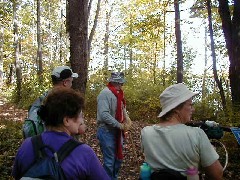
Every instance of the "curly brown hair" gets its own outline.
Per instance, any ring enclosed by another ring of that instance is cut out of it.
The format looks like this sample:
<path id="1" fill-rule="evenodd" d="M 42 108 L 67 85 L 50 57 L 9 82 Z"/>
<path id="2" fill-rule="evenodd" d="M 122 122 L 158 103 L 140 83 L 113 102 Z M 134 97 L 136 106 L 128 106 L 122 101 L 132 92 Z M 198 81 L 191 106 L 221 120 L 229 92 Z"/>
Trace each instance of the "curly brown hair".
<path id="1" fill-rule="evenodd" d="M 64 117 L 74 118 L 75 117 L 77 118 L 79 114 L 84 108 L 84 99 L 82 95 L 78 92 L 72 89 L 66 88 L 60 87 L 62 88 L 54 88 L 48 95 L 44 103 L 41 107 L 38 112 L 38 114 L 40 117 L 44 122 L 46 126 L 55 126 L 55 127 L 62 124 L 63 122 Z"/>

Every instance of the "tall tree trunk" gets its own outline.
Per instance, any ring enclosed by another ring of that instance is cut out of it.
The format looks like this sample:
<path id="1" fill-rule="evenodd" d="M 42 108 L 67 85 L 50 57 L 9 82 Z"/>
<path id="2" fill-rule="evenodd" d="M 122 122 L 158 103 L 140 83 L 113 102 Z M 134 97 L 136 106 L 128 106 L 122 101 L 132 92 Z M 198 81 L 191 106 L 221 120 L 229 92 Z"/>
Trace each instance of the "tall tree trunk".
<path id="1" fill-rule="evenodd" d="M 180 17 L 179 4 L 179 0 L 174 0 L 175 16 L 175 32 L 177 48 L 177 82 L 180 83 L 183 81 L 183 61 L 182 44 L 181 36 L 180 21 L 181 21 Z"/>
<path id="2" fill-rule="evenodd" d="M 96 11 L 93 25 L 88 39 L 88 61 L 87 59 L 88 64 L 89 64 L 91 57 L 90 59 L 91 46 L 94 34 L 95 34 L 96 26 L 97 28 L 98 19 L 100 11 L 101 4 L 101 0 L 98 0 L 97 7 Z M 88 6 L 88 18 L 89 18 L 92 5 L 92 0 L 90 0 Z"/>
<path id="3" fill-rule="evenodd" d="M 3 82 L 3 51 L 4 37 L 4 29 L 1 24 L 0 29 L 0 88 L 2 88 Z"/>
<path id="4" fill-rule="evenodd" d="M 205 35 L 204 39 L 205 43 L 205 56 L 204 60 L 205 58 L 204 67 L 204 71 L 202 79 L 203 79 L 202 84 L 202 95 L 201 99 L 202 103 L 201 108 L 201 113 L 204 113 L 207 106 L 206 105 L 206 85 L 207 69 L 207 48 L 208 50 L 207 45 L 208 45 L 207 42 L 207 33 L 208 31 L 207 24 L 206 22 L 205 31 Z"/>
<path id="5" fill-rule="evenodd" d="M 74 72 L 78 72 L 79 76 L 73 83 L 73 88 L 85 94 L 88 74 L 88 0 L 68 0 L 69 11 L 68 12 L 68 23 L 70 42 L 70 60 L 71 66 Z"/>
<path id="6" fill-rule="evenodd" d="M 170 1 L 163 1 L 164 9 L 164 20 L 163 18 L 164 26 L 163 41 L 164 41 L 163 44 L 163 68 L 162 78 L 160 79 L 162 79 L 162 83 L 165 88 L 165 86 L 166 82 L 165 84 L 166 78 L 165 80 L 166 76 L 166 17 L 167 9 L 169 2 Z M 161 3 L 161 0 L 159 0 L 159 3 Z"/>
<path id="7" fill-rule="evenodd" d="M 38 71 L 39 81 L 42 82 L 42 74 L 43 70 L 42 63 L 42 49 L 41 34 L 41 20 L 40 22 L 41 15 L 41 11 L 40 0 L 37 0 L 37 41 L 38 45 L 37 56 L 37 61 Z"/>
<path id="8" fill-rule="evenodd" d="M 222 102 L 222 106 L 225 111 L 226 111 L 226 101 L 222 85 L 222 82 L 219 80 L 217 72 L 216 63 L 216 57 L 214 43 L 213 32 L 212 21 L 211 4 L 211 0 L 207 0 L 206 3 L 207 3 L 208 19 L 209 24 L 209 28 L 211 43 L 212 58 L 213 62 L 213 71 L 215 82 L 216 82 L 218 87 L 220 91 L 220 94 Z"/>
<path id="9" fill-rule="evenodd" d="M 97 25 L 99 15 L 100 11 L 101 0 L 98 0 L 96 12 L 94 20 L 94 23 L 89 36 L 88 43 L 88 48 L 89 56 L 90 54 L 91 48 L 91 44 L 93 39 L 93 35 L 94 36 Z M 89 10 L 88 14 L 88 18 L 90 14 L 91 3 L 89 1 L 88 12 Z M 88 60 L 90 60 L 90 57 L 89 58 Z"/>
<path id="10" fill-rule="evenodd" d="M 17 81 L 17 96 L 16 100 L 18 103 L 21 98 L 21 90 L 22 78 L 22 74 L 21 65 L 19 57 L 19 40 L 18 29 L 18 25 L 17 10 L 18 6 L 17 2 L 14 2 L 13 5 L 13 10 L 14 30 L 13 35 L 14 33 L 14 53 L 15 61 L 14 66 L 15 64 L 15 69 Z"/>
<path id="11" fill-rule="evenodd" d="M 207 24 L 205 27 L 205 38 L 204 36 L 205 44 L 205 56 L 204 60 L 205 58 L 204 67 L 203 79 L 202 88 L 202 100 L 203 102 L 206 97 L 206 86 L 205 88 L 206 84 L 205 86 L 206 82 L 207 68 L 207 48 L 208 50 L 207 45 Z"/>
<path id="12" fill-rule="evenodd" d="M 9 86 L 9 84 L 10 86 L 13 81 L 14 68 L 14 64 L 12 62 L 9 66 L 9 71 L 6 84 Z"/>
<path id="13" fill-rule="evenodd" d="M 106 18 L 105 16 L 106 20 L 105 28 L 104 43 L 104 53 L 103 51 L 104 57 L 104 74 L 106 80 L 108 76 L 108 67 L 109 63 L 108 59 L 109 45 L 109 38 L 110 30 L 109 32 L 110 20 L 113 7 L 112 9 L 112 6 L 109 12 L 106 8 Z"/>
<path id="14" fill-rule="evenodd" d="M 156 71 L 158 63 L 158 52 L 157 54 L 158 48 L 158 44 L 156 41 L 155 43 L 154 57 L 153 70 L 153 81 L 155 85 L 157 81 L 156 75 L 158 73 Z M 157 36 L 159 36 L 159 32 L 158 30 Z"/>
<path id="15" fill-rule="evenodd" d="M 133 70 L 133 24 L 132 15 L 130 12 L 130 18 L 129 31 L 130 37 L 128 50 L 129 54 L 129 69 L 128 73 L 130 78 L 132 78 Z"/>
<path id="16" fill-rule="evenodd" d="M 61 22 L 59 34 L 59 43 L 60 41 L 59 46 L 59 62 L 62 62 L 63 56 L 62 46 L 63 40 L 63 21 L 64 23 L 63 16 L 63 10 L 62 5 L 60 10 L 61 12 Z M 62 1 L 61 2 L 62 4 Z"/>
<path id="17" fill-rule="evenodd" d="M 108 43 L 109 37 L 109 12 L 106 12 L 106 21 L 105 28 L 104 43 L 104 53 L 103 51 L 104 57 L 104 70 L 107 71 L 108 71 L 108 59 L 109 45 L 109 41 Z"/>
<path id="18" fill-rule="evenodd" d="M 231 91 L 233 108 L 238 112 L 240 111 L 240 58 L 240 35 L 239 37 L 240 31 L 240 1 L 238 0 L 234 0 L 234 6 L 232 18 L 231 17 L 228 1 L 224 0 L 218 0 L 219 2 L 219 12 L 222 22 L 222 26 L 225 39 L 226 45 L 228 52 L 230 65 L 229 68 L 229 75 Z"/>

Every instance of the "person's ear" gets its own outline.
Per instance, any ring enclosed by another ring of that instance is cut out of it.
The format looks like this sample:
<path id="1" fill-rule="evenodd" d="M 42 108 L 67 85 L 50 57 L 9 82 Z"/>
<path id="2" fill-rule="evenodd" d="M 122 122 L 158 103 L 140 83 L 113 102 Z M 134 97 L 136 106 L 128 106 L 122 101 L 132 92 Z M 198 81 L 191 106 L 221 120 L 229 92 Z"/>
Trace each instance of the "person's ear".
<path id="1" fill-rule="evenodd" d="M 68 128 L 69 124 L 69 118 L 68 117 L 64 117 L 63 122 L 64 126 L 67 126 Z"/>
<path id="2" fill-rule="evenodd" d="M 64 87 L 66 87 L 67 81 L 64 79 L 62 82 Z"/>
<path id="3" fill-rule="evenodd" d="M 173 111 L 176 113 L 180 112 L 179 111 L 179 109 L 177 108 Z"/>

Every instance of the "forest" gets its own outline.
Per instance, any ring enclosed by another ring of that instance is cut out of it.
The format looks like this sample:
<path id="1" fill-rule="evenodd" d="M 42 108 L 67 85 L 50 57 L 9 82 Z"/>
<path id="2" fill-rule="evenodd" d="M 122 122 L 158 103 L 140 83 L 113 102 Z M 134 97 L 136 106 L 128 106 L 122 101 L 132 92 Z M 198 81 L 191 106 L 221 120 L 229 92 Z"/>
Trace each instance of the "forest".
<path id="1" fill-rule="evenodd" d="M 0 116 L 0 132 L 1 136 L 0 147 L 0 173 L 3 179 L 9 179 L 14 156 L 23 139 L 21 132 L 22 123 L 27 115 L 27 110 L 33 101 L 52 86 L 50 77 L 52 69 L 59 65 L 67 65 L 80 75 L 73 83 L 73 89 L 80 91 L 84 94 L 86 106 L 84 113 L 90 131 L 83 138 L 97 153 L 101 157 L 100 149 L 96 144 L 96 97 L 105 86 L 112 71 L 121 71 L 125 73 L 127 83 L 123 85 L 128 111 L 136 130 L 130 132 L 126 150 L 129 157 L 122 171 L 121 179 L 137 179 L 139 171 L 139 165 L 143 160 L 139 147 L 140 129 L 146 125 L 159 122 L 157 116 L 161 110 L 159 96 L 164 89 L 170 85 L 181 82 L 187 85 L 190 89 L 200 93 L 194 100 L 195 112 L 193 116 L 194 121 L 213 120 L 223 126 L 232 127 L 239 127 L 240 105 L 240 0 L 234 0 L 141 0 L 124 1 L 120 0 L 83 0 L 79 1 L 69 0 L 0 0 L 0 99 L 1 103 Z M 239 166 L 236 161 L 238 157 L 239 146 L 232 133 L 227 133 L 222 140 L 229 149 L 229 165 L 224 174 L 226 179 L 240 179 L 240 175 L 237 170 Z"/>

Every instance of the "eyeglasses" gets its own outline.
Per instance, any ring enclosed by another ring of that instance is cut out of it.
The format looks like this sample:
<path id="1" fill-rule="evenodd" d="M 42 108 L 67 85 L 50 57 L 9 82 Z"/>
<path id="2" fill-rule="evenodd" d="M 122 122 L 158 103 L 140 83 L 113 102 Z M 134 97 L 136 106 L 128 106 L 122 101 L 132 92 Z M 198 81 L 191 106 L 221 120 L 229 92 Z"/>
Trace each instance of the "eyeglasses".
<path id="1" fill-rule="evenodd" d="M 121 83 L 118 83 L 118 85 L 123 86 L 125 84 Z"/>

